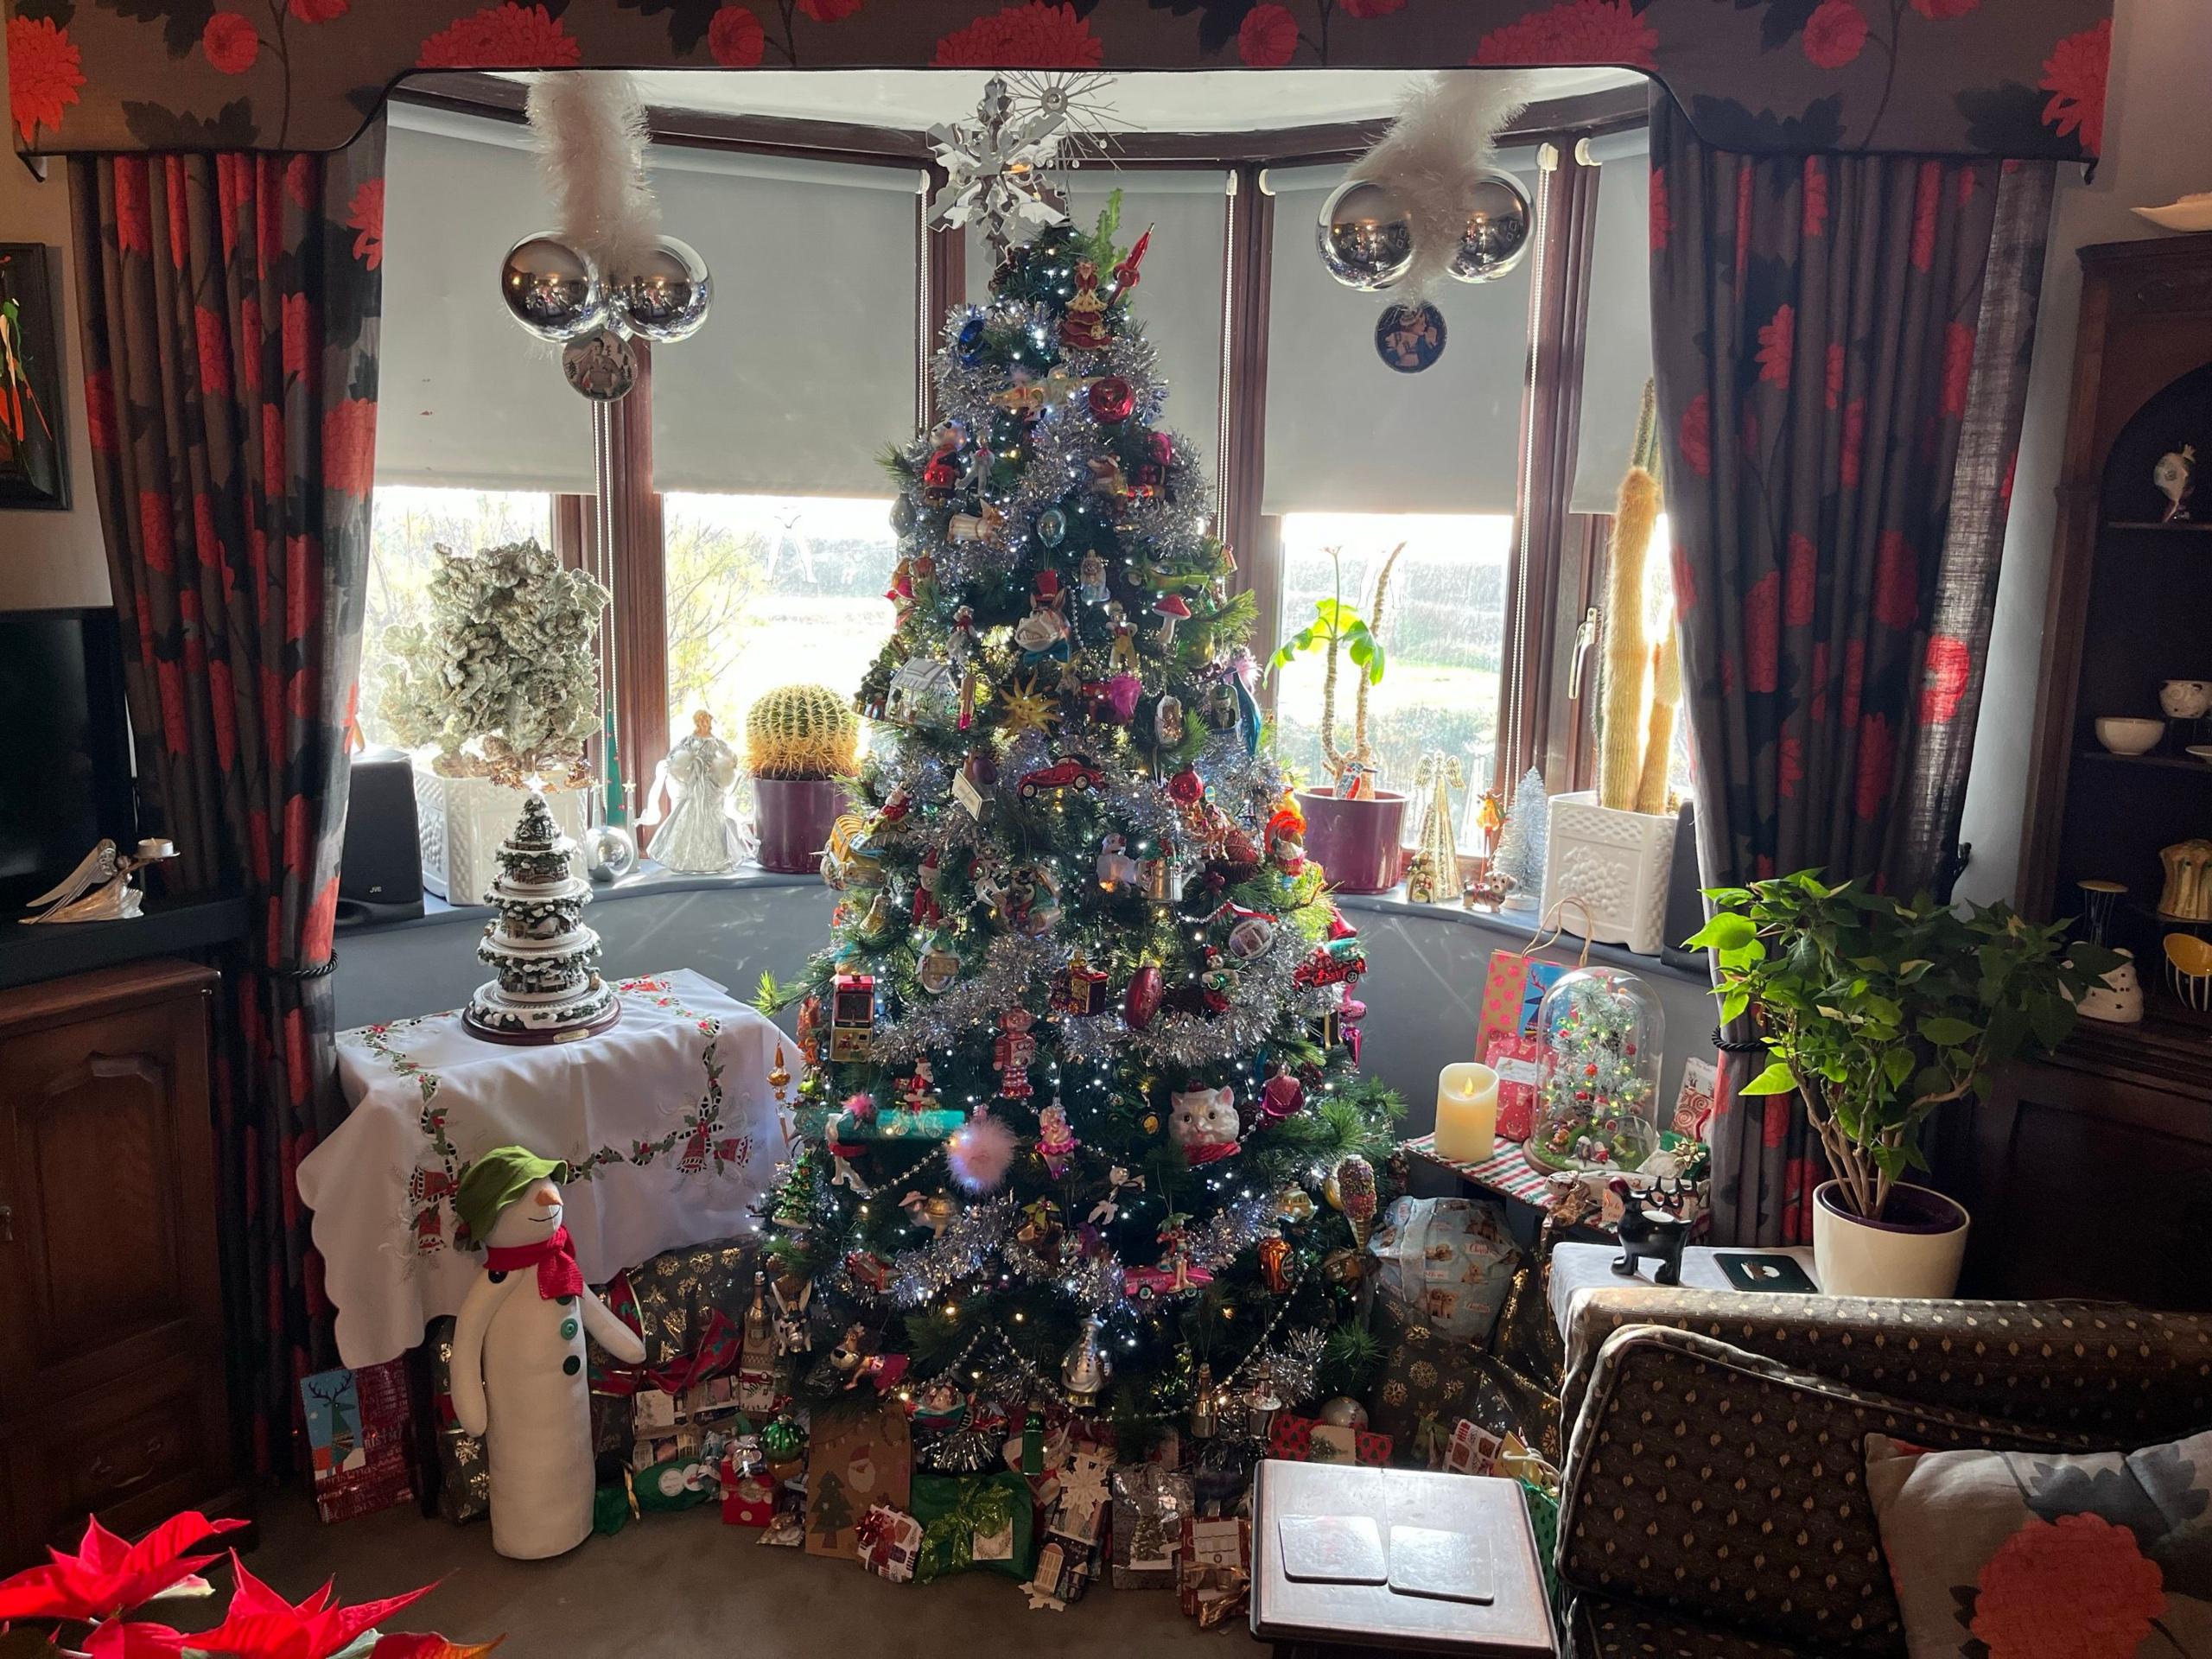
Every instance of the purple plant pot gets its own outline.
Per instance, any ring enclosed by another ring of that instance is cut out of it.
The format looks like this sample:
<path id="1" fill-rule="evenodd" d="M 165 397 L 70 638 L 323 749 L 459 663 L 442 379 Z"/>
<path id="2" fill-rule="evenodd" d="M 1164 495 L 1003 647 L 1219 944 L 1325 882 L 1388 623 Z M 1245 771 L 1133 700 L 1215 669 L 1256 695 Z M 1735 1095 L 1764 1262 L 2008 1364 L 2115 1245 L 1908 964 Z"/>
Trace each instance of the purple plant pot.
<path id="1" fill-rule="evenodd" d="M 848 807 L 847 785 L 838 779 L 786 779 L 756 778 L 753 781 L 760 866 L 767 871 L 794 874 L 816 872 L 836 817 Z"/>
<path id="2" fill-rule="evenodd" d="M 1395 887 L 1402 874 L 1401 844 L 1407 797 L 1395 791 L 1378 791 L 1373 800 L 1350 800 L 1301 789 L 1294 796 L 1307 821 L 1304 843 L 1307 855 L 1320 862 L 1331 887 L 1353 893 L 1379 893 Z"/>

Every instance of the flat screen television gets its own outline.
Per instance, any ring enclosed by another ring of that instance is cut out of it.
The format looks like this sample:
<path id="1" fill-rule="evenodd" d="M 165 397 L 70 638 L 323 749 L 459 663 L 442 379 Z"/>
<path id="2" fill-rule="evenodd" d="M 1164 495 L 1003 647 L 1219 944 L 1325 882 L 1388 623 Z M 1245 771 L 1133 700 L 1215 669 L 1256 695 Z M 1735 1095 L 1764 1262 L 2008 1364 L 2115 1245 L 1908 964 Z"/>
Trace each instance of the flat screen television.
<path id="1" fill-rule="evenodd" d="M 111 608 L 0 612 L 0 912 L 16 912 L 67 874 L 103 836 L 130 849 L 137 838 L 129 721 L 125 708 L 118 617 Z"/>

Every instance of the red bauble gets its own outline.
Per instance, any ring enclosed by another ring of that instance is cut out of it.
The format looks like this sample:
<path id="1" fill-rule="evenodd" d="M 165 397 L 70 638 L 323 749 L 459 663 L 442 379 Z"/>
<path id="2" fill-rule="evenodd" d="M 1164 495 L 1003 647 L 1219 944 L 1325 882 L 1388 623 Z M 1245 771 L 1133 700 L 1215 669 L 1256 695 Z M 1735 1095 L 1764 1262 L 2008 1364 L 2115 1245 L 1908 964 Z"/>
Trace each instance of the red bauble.
<path id="1" fill-rule="evenodd" d="M 1127 420 L 1134 411 L 1134 391 L 1128 380 L 1117 376 L 1108 376 L 1093 382 L 1089 387 L 1087 396 L 1090 409 L 1094 417 L 1101 423 L 1116 423 Z"/>
<path id="2" fill-rule="evenodd" d="M 1203 780 L 1194 770 L 1186 767 L 1168 779 L 1166 789 L 1170 798 L 1179 805 L 1187 807 L 1195 805 L 1204 798 L 1205 787 Z"/>
<path id="3" fill-rule="evenodd" d="M 1164 983 L 1161 971 L 1156 964 L 1146 963 L 1139 965 L 1133 974 L 1125 993 L 1124 1011 L 1128 1025 L 1134 1030 L 1141 1030 L 1147 1027 L 1159 1010 L 1164 993 Z"/>
<path id="4" fill-rule="evenodd" d="M 1170 434 L 1164 431 L 1154 431 L 1149 436 L 1147 442 L 1150 460 L 1164 468 L 1172 464 L 1174 457 L 1173 442 Z"/>

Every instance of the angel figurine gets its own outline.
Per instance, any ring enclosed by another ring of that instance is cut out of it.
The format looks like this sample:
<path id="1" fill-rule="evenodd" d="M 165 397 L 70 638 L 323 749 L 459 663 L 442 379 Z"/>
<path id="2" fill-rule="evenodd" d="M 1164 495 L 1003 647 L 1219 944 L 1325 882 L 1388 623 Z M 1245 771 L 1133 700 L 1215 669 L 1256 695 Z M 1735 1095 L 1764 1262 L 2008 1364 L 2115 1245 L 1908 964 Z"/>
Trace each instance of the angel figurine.
<path id="1" fill-rule="evenodd" d="M 51 906 L 42 912 L 19 918 L 23 924 L 69 923 L 137 918 L 142 913 L 143 894 L 130 881 L 137 871 L 177 855 L 174 843 L 167 839 L 141 839 L 134 853 L 122 854 L 112 839 L 103 838 L 61 882 L 30 901 L 29 907 Z"/>
<path id="2" fill-rule="evenodd" d="M 714 733 L 712 715 L 703 710 L 695 713 L 693 734 L 678 741 L 657 769 L 642 823 L 658 826 L 650 842 L 651 855 L 672 873 L 727 874 L 749 849 L 747 836 L 732 814 L 732 795 L 740 765 L 734 749 Z"/>

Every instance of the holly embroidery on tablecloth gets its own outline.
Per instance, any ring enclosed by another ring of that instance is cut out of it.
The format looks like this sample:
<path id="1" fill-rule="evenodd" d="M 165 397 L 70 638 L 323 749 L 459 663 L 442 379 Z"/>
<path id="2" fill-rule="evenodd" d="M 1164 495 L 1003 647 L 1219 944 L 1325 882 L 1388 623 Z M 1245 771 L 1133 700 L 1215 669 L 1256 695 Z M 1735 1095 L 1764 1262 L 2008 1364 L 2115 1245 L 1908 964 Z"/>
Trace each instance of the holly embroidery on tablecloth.
<path id="1" fill-rule="evenodd" d="M 725 1134 L 723 1066 L 717 1055 L 721 1021 L 688 1007 L 662 976 L 645 976 L 618 982 L 621 995 L 678 1014 L 709 1039 L 700 1057 L 707 1087 L 677 1127 L 654 1141 L 634 1141 L 627 1153 L 609 1145 L 569 1160 L 571 1182 L 594 1179 L 601 1169 L 620 1163 L 642 1168 L 674 1154 L 679 1174 L 718 1178 L 747 1166 L 753 1153 L 751 1135 Z M 363 1027 L 358 1040 L 396 1074 L 414 1080 L 423 1103 L 418 1122 L 429 1149 L 408 1178 L 404 1197 L 411 1253 L 419 1258 L 436 1254 L 448 1246 L 472 1250 L 478 1248 L 453 1210 L 453 1197 L 470 1163 L 447 1134 L 448 1108 L 433 1103 L 442 1082 L 435 1070 L 414 1060 L 400 1046 L 406 1034 L 431 1019 L 452 1017 L 450 1014 Z"/>

